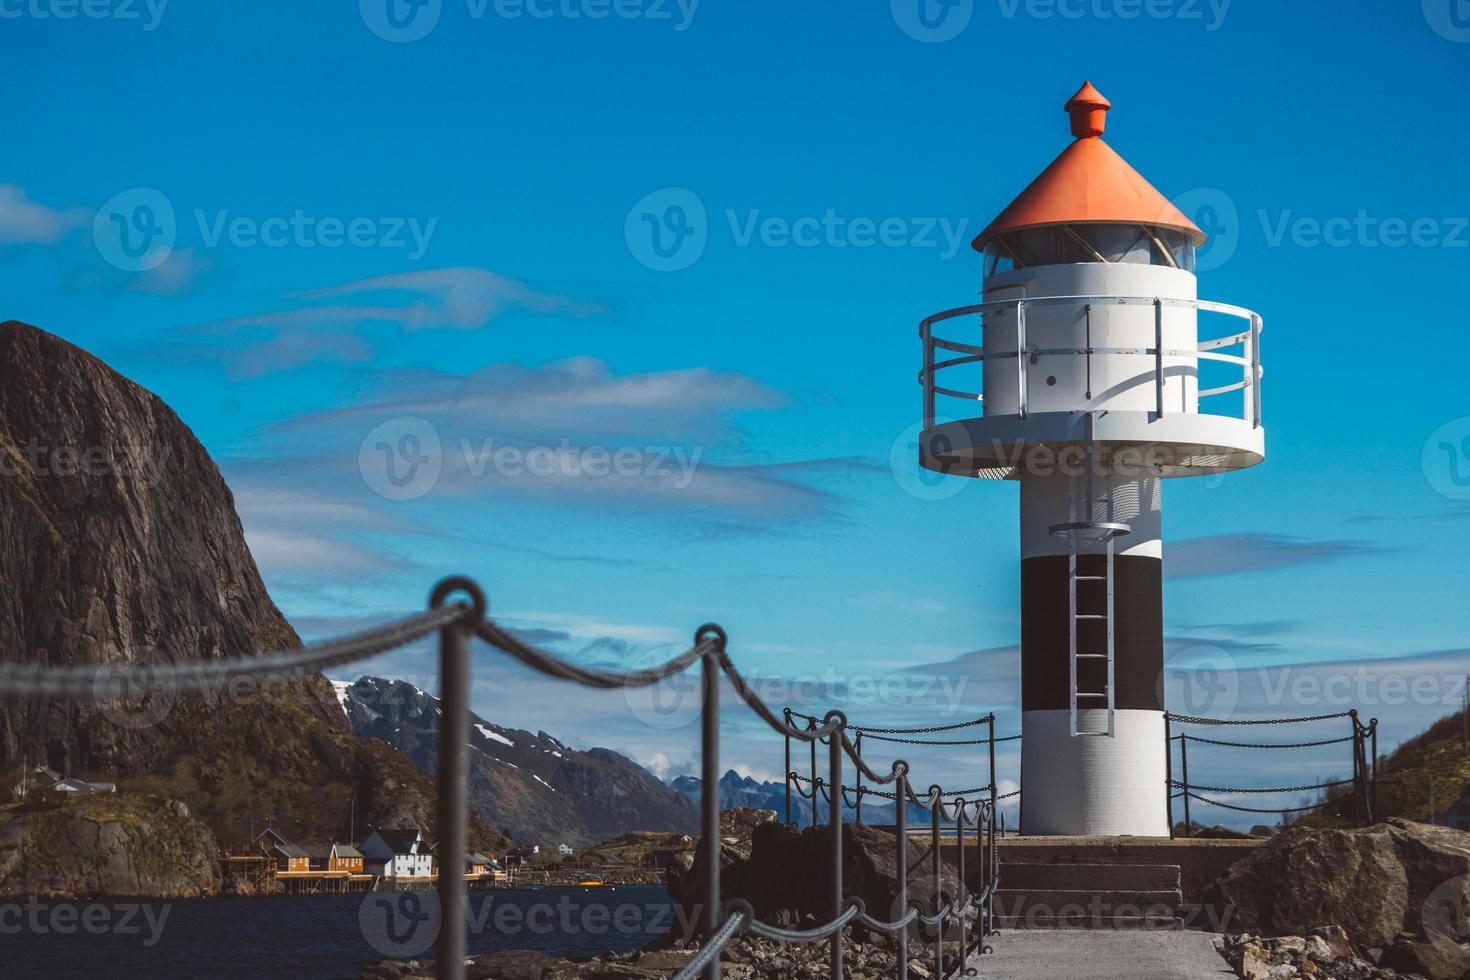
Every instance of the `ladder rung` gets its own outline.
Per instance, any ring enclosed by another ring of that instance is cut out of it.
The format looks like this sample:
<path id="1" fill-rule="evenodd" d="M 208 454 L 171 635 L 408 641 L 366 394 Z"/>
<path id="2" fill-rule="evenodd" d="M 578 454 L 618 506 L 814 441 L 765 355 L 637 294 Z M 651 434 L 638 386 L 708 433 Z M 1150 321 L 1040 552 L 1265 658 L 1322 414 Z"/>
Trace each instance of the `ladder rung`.
<path id="1" fill-rule="evenodd" d="M 1108 659 L 1108 654 L 1080 653 L 1075 655 L 1077 659 Z"/>
<path id="2" fill-rule="evenodd" d="M 1079 575 L 1074 578 L 1079 581 L 1107 581 L 1108 576 L 1102 575 Z"/>
<path id="3" fill-rule="evenodd" d="M 1074 618 L 1081 620 L 1104 620 L 1109 617 L 1105 614 L 1077 614 Z"/>
<path id="4" fill-rule="evenodd" d="M 1075 737 L 1109 737 L 1111 733 L 1107 731 L 1078 731 L 1073 733 Z"/>
<path id="5" fill-rule="evenodd" d="M 1101 698 L 1105 699 L 1109 696 L 1106 693 L 1077 692 L 1076 697 L 1079 698 Z"/>

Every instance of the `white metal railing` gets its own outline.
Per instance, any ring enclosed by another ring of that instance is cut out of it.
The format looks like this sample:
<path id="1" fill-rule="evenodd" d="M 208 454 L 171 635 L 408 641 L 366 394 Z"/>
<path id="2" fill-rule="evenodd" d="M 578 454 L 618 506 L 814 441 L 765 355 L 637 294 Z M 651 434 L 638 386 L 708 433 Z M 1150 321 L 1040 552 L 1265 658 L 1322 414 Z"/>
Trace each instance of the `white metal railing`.
<path id="1" fill-rule="evenodd" d="M 1157 415 L 1164 416 L 1164 357 L 1186 357 L 1232 363 L 1241 366 L 1241 381 L 1197 391 L 1200 399 L 1248 388 L 1241 417 L 1255 428 L 1261 426 L 1260 381 L 1263 372 L 1260 357 L 1261 316 L 1250 310 L 1229 304 L 1193 299 L 1137 296 L 1083 295 L 1075 296 L 1029 297 L 985 302 L 943 311 L 925 318 L 918 329 L 923 343 L 923 366 L 918 377 L 923 389 L 924 428 L 933 427 L 936 394 L 984 403 L 983 372 L 980 392 L 969 392 L 935 384 L 937 372 L 960 365 L 1015 358 L 1017 366 L 1018 417 L 1027 417 L 1027 359 L 1047 355 L 1087 355 L 1088 394 L 1091 398 L 1091 360 L 1092 356 L 1145 355 L 1153 356 Z M 1149 305 L 1154 307 L 1154 345 L 1150 347 L 1094 347 L 1091 342 L 1090 312 L 1094 306 Z M 1026 309 L 1031 306 L 1072 305 L 1082 304 L 1089 319 L 1084 347 L 1028 348 L 1026 342 Z M 1239 332 L 1199 342 L 1193 350 L 1166 349 L 1163 345 L 1163 307 L 1179 307 L 1224 314 L 1247 321 L 1247 328 Z M 934 324 L 960 317 L 980 314 L 980 328 L 985 329 L 983 314 L 1015 310 L 1015 350 L 986 353 L 984 347 L 934 337 Z M 962 356 L 936 361 L 936 350 L 953 352 Z M 1243 353 L 1224 353 L 1224 349 L 1239 346 Z"/>

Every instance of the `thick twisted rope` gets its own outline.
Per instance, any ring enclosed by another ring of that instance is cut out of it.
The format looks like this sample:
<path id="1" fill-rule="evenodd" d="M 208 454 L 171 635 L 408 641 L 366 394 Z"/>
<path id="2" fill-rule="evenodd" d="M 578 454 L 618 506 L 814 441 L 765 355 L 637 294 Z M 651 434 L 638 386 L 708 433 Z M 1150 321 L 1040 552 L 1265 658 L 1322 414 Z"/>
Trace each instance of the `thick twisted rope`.
<path id="1" fill-rule="evenodd" d="M 483 619 L 475 625 L 474 631 L 479 638 L 514 657 L 526 665 L 548 676 L 574 681 L 585 686 L 601 689 L 634 688 L 649 686 L 686 670 L 703 656 L 719 648 L 720 640 L 713 638 L 705 639 L 678 656 L 656 667 L 624 673 L 607 672 L 578 666 L 528 644 L 489 619 Z"/>
<path id="2" fill-rule="evenodd" d="M 672 980 L 696 980 L 723 950 L 733 937 L 743 930 L 747 923 L 754 917 L 738 912 L 729 916 L 691 960 L 673 976 Z"/>
<path id="3" fill-rule="evenodd" d="M 233 679 L 245 677 L 285 680 L 364 659 L 401 647 L 465 617 L 470 610 L 465 605 L 453 604 L 436 608 L 378 627 L 293 650 L 204 662 L 123 665 L 97 665 L 58 667 L 9 663 L 0 664 L 0 697 L 19 699 L 53 699 L 86 702 L 134 698 L 147 693 L 178 694 L 216 691 Z"/>

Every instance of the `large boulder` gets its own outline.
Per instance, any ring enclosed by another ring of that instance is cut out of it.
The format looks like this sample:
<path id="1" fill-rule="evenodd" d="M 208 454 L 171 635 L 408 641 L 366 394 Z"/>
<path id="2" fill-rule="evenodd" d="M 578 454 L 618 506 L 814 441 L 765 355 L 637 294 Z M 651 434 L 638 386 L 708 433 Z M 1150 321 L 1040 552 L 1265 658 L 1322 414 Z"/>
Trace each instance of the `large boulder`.
<path id="1" fill-rule="evenodd" d="M 727 842 L 722 845 L 721 893 L 724 900 L 738 896 L 749 901 L 760 920 L 784 926 L 822 924 L 832 919 L 831 872 L 831 828 L 827 826 L 799 830 L 778 822 L 763 822 L 754 828 L 748 854 L 738 845 Z M 894 833 L 868 825 L 843 824 L 843 895 L 861 898 L 869 914 L 884 920 L 900 917 L 897 841 Z M 703 902 L 703 840 L 689 869 L 670 872 L 668 888 L 680 908 L 683 921 L 698 925 Z M 935 891 L 932 853 L 928 844 L 911 838 L 907 843 L 909 898 L 931 906 Z M 942 859 L 939 893 L 945 901 L 959 892 L 955 866 Z"/>
<path id="2" fill-rule="evenodd" d="M 1231 928 L 1271 936 L 1302 936 L 1322 926 L 1341 926 L 1360 950 L 1381 950 L 1380 964 L 1402 972 L 1456 980 L 1470 972 L 1470 936 L 1466 915 L 1470 907 L 1470 833 L 1396 818 L 1359 830 L 1290 829 L 1255 850 L 1212 887 L 1205 901 L 1229 910 Z"/>

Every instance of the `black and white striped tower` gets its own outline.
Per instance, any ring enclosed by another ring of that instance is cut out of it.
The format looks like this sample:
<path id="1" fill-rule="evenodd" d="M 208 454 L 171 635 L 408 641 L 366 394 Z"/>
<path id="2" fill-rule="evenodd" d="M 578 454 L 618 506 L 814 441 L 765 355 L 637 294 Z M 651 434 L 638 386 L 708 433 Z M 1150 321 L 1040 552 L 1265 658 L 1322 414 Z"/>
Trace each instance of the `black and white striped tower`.
<path id="1" fill-rule="evenodd" d="M 1022 832 L 1030 835 L 1168 834 L 1163 668 L 1161 501 L 1164 479 L 1236 470 L 1261 462 L 1265 449 L 1259 399 L 1261 317 L 1246 309 L 1197 299 L 1194 251 L 1207 237 L 1101 139 L 1109 103 L 1089 82 L 1065 105 L 1075 140 L 974 240 L 985 259 L 982 302 L 932 315 L 922 322 L 924 417 L 919 463 L 938 472 L 1019 482 L 1021 490 Z"/>

